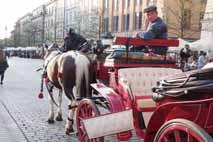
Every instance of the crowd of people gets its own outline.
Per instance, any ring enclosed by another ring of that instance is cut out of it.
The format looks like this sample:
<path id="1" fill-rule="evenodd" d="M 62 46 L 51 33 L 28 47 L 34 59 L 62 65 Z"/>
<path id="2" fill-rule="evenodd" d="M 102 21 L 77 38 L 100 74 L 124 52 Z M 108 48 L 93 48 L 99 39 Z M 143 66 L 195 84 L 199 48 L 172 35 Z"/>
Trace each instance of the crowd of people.
<path id="1" fill-rule="evenodd" d="M 185 46 L 185 47 L 180 50 L 180 67 L 182 70 L 183 71 L 187 71 L 191 70 L 200 69 L 205 66 L 208 62 L 211 62 L 211 58 L 210 55 L 206 55 L 208 54 L 204 51 L 195 52 L 191 50 L 190 51 L 190 47 L 187 43 Z"/>

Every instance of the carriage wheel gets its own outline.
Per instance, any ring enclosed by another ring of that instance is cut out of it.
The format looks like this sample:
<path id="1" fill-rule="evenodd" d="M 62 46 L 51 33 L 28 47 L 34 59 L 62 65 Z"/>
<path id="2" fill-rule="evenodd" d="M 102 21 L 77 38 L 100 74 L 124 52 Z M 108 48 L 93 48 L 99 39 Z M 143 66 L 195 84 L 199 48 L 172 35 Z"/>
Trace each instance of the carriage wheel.
<path id="1" fill-rule="evenodd" d="M 83 99 L 78 106 L 76 113 L 76 122 L 78 134 L 79 138 L 81 142 L 102 142 L 104 141 L 104 137 L 97 138 L 91 139 L 88 138 L 86 131 L 83 125 L 83 119 L 88 118 L 94 117 L 95 116 L 99 116 L 100 114 L 100 113 L 97 107 L 92 100 L 88 99 Z"/>
<path id="2" fill-rule="evenodd" d="M 206 131 L 196 124 L 195 123 L 188 120 L 182 119 L 175 119 L 167 122 L 163 125 L 161 127 L 156 134 L 154 142 L 213 142 L 211 136 L 208 135 Z"/>

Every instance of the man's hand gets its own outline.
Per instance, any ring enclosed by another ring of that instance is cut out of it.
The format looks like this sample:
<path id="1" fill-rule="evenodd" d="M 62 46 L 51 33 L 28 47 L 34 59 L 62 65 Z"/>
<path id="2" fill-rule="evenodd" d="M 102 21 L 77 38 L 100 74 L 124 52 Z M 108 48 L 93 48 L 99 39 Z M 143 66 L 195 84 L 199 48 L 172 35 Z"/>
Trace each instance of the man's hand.
<path id="1" fill-rule="evenodd" d="M 138 32 L 136 35 L 137 38 L 144 38 L 144 33 L 142 32 Z"/>

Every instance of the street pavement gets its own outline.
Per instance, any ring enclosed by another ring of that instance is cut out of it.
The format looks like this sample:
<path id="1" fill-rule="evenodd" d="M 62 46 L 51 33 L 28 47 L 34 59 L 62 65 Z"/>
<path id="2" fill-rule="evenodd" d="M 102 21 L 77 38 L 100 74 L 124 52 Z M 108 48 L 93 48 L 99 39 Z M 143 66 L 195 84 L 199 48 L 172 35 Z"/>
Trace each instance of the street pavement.
<path id="1" fill-rule="evenodd" d="M 0 142 L 79 142 L 78 137 L 74 135 L 69 136 L 65 134 L 64 130 L 65 122 L 67 115 L 67 108 L 68 100 L 63 96 L 63 122 L 56 122 L 53 124 L 48 124 L 47 121 L 48 114 L 48 110 L 47 91 L 44 92 L 45 96 L 44 99 L 38 99 L 37 95 L 40 89 L 40 77 L 41 73 L 34 71 L 42 65 L 42 60 L 36 59 L 26 59 L 14 57 L 10 57 L 8 61 L 9 61 L 9 67 L 5 74 L 4 84 L 0 86 Z M 106 142 L 119 142 L 114 135 L 111 136 L 107 136 L 105 139 Z M 140 142 L 140 140 L 134 135 L 132 139 L 128 142 Z"/>

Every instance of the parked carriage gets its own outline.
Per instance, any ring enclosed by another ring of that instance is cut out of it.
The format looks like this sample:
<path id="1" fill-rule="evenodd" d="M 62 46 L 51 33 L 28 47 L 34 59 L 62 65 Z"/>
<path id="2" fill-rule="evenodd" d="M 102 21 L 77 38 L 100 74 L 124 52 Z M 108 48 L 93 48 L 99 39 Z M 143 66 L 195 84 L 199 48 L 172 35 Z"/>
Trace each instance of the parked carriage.
<path id="1" fill-rule="evenodd" d="M 118 139 L 128 141 L 132 135 L 132 130 L 135 130 L 137 136 L 147 142 L 211 142 L 213 133 L 213 99 L 211 90 L 205 91 L 207 89 L 200 89 L 198 93 L 194 92 L 195 95 L 191 96 L 191 92 L 182 86 L 185 83 L 193 78 L 193 79 L 198 78 L 195 73 L 182 74 L 180 70 L 176 68 L 176 64 L 168 62 L 157 63 L 153 64 L 152 62 L 142 64 L 130 63 L 127 59 L 125 63 L 106 62 L 104 65 L 109 72 L 109 84 L 107 85 L 101 83 L 91 84 L 92 87 L 98 95 L 93 95 L 92 99 L 84 99 L 79 103 L 76 116 L 78 134 L 81 142 L 94 141 L 104 141 L 104 136 L 112 134 L 116 134 Z M 166 76 L 175 74 L 181 74 L 180 77 L 176 76 L 176 79 L 169 79 L 169 83 L 183 83 L 180 87 L 184 93 L 181 95 L 167 95 L 162 98 L 162 96 L 157 94 L 157 99 L 153 100 L 153 90 L 152 88 L 157 86 L 157 82 Z M 177 46 L 179 41 L 173 40 L 146 40 L 131 38 L 118 37 L 115 41 L 115 44 L 122 44 L 127 46 L 132 45 Z M 201 71 L 197 74 L 202 74 L 202 69 Z M 128 49 L 127 51 L 127 58 L 128 56 Z"/>

